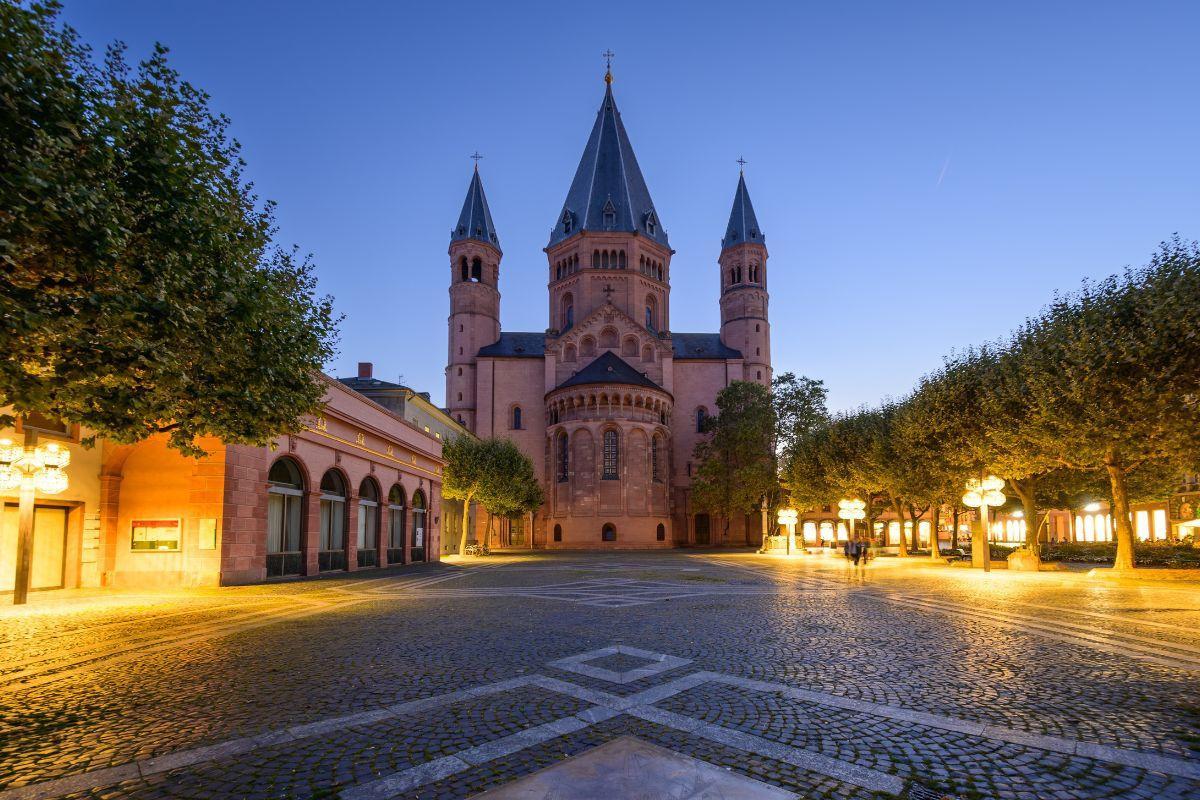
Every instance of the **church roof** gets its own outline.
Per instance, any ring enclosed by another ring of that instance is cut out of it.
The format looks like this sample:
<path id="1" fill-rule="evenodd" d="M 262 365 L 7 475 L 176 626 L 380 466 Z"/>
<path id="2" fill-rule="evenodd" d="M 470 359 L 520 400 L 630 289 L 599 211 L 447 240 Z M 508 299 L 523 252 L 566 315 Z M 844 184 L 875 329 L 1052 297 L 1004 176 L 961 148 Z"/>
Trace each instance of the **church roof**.
<path id="1" fill-rule="evenodd" d="M 497 342 L 483 347 L 478 351 L 478 357 L 505 357 L 528 358 L 544 358 L 545 344 L 545 334 L 534 332 L 502 332 Z"/>
<path id="2" fill-rule="evenodd" d="M 581 230 L 638 232 L 669 248 L 667 235 L 659 220 L 614 99 L 608 76 L 604 98 L 564 204 L 550 236 L 549 246 L 553 246 Z"/>
<path id="3" fill-rule="evenodd" d="M 639 386 L 662 390 L 659 386 L 611 351 L 607 351 L 562 383 L 557 388 L 591 384 L 619 384 Z"/>
<path id="4" fill-rule="evenodd" d="M 472 239 L 485 242 L 499 249 L 499 242 L 482 185 L 477 165 L 468 187 L 467 193 L 458 222 L 452 232 L 451 241 L 458 241 Z"/>
<path id="5" fill-rule="evenodd" d="M 741 352 L 725 345 L 720 339 L 720 334 L 714 333 L 680 333 L 672 332 L 671 337 L 673 349 L 673 355 L 676 360 L 699 359 L 738 359 L 743 357 Z"/>
<path id="6" fill-rule="evenodd" d="M 739 175 L 739 179 L 725 236 L 722 240 L 722 249 L 749 242 L 761 244 L 765 242 L 765 236 L 759 227 L 752 204 L 750 200 L 743 175 Z"/>

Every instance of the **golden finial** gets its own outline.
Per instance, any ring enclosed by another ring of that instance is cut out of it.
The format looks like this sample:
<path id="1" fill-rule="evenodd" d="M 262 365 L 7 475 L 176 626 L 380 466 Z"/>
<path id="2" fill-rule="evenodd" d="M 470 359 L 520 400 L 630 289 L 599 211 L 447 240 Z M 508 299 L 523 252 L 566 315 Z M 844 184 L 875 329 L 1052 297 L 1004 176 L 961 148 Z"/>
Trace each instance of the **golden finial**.
<path id="1" fill-rule="evenodd" d="M 611 63 L 612 59 L 615 54 L 608 48 L 602 55 L 606 61 L 606 73 L 604 79 L 606 84 L 611 85 L 613 78 L 611 72 Z"/>

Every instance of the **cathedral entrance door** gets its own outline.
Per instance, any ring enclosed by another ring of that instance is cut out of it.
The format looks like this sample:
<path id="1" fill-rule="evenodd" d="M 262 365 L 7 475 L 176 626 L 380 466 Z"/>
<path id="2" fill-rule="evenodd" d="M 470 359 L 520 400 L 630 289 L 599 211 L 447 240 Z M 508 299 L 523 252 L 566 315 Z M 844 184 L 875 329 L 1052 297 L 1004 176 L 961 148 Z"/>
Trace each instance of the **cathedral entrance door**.
<path id="1" fill-rule="evenodd" d="M 697 514 L 695 517 L 695 544 L 699 546 L 706 546 L 710 544 L 710 518 L 708 514 Z"/>

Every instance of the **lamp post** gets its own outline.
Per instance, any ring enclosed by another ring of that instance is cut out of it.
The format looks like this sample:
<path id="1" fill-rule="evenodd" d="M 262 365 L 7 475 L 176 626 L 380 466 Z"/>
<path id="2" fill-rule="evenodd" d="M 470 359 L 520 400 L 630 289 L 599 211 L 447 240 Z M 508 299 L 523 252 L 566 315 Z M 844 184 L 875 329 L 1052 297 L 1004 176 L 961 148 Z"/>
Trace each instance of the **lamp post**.
<path id="1" fill-rule="evenodd" d="M 779 509 L 777 516 L 777 523 L 784 526 L 787 532 L 786 539 L 786 553 L 790 556 L 792 552 L 795 526 L 798 520 L 798 510 L 790 508 Z M 800 549 L 802 553 L 804 550 L 804 546 L 801 540 Z"/>
<path id="2" fill-rule="evenodd" d="M 35 431 L 26 428 L 24 445 L 17 445 L 9 439 L 0 439 L 0 491 L 19 489 L 18 540 L 13 600 L 14 606 L 26 603 L 31 580 L 34 534 L 34 515 L 36 493 L 57 494 L 65 490 L 69 483 L 65 470 L 71 459 L 70 450 L 56 443 L 37 445 Z"/>
<path id="3" fill-rule="evenodd" d="M 999 507 L 1007 500 L 1003 493 L 1004 481 L 996 476 L 989 476 L 969 480 L 966 485 L 966 491 L 962 498 L 963 505 L 979 509 L 979 520 L 978 535 L 973 537 L 972 550 L 972 558 L 973 564 L 982 552 L 982 565 L 985 572 L 990 572 L 990 544 L 988 538 L 988 507 Z"/>
<path id="4" fill-rule="evenodd" d="M 849 522 L 849 526 L 848 541 L 854 541 L 856 521 L 865 518 L 865 502 L 859 499 L 856 498 L 852 499 L 843 499 L 839 501 L 838 517 Z"/>

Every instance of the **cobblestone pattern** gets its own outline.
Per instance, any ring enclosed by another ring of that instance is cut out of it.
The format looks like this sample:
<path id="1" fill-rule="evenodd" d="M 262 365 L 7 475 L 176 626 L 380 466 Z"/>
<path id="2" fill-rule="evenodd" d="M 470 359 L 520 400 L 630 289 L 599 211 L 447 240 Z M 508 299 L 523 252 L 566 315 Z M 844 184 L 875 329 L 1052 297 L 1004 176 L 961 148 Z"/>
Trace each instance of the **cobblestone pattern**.
<path id="1" fill-rule="evenodd" d="M 928 784 L 965 797 L 997 798 L 1001 800 L 1090 800 L 1102 798 L 1188 798 L 1200 797 L 1200 783 L 1153 774 L 1148 772 L 932 728 L 898 722 L 735 687 L 707 685 L 687 691 L 659 703 L 662 708 L 775 741 Z"/>
<path id="2" fill-rule="evenodd" d="M 381 582 L 378 575 L 250 587 L 69 614 L 59 630 L 52 615 L 0 618 L 3 663 L 103 642 L 118 646 L 149 630 L 169 637 L 181 624 L 226 623 L 241 613 L 221 609 L 242 598 L 255 609 L 329 603 L 324 612 L 114 663 L 101 660 L 59 681 L 30 688 L 0 684 L 0 789 L 33 782 L 537 672 L 617 695 L 630 694 L 700 669 L 738 675 L 869 701 L 1179 757 L 1200 757 L 1200 711 L 1194 692 L 1196 674 L 962 617 L 889 602 L 876 587 L 954 598 L 982 610 L 1058 603 L 1072 622 L 1103 623 L 1069 614 L 1070 608 L 1111 609 L 1128 617 L 1159 603 L 1190 636 L 1200 627 L 1200 600 L 1184 592 L 1004 581 L 983 590 L 948 572 L 878 579 L 873 585 L 839 584 L 836 571 L 814 569 L 752 573 L 699 556 L 664 554 L 652 556 L 546 556 L 527 561 L 488 559 L 489 567 L 438 585 L 497 589 L 597 576 L 654 573 L 657 580 L 772 583 L 779 592 L 762 596 L 716 595 L 608 610 L 528 597 L 421 598 L 420 588 L 403 589 L 411 575 L 449 575 L 454 569 L 434 565 Z M 753 757 L 623 716 L 581 732 L 471 770 L 429 789 L 455 797 L 453 786 L 489 786 L 502 779 L 504 764 L 561 756 L 558 745 L 630 732 L 701 759 L 709 752 L 750 764 Z M 547 667 L 550 661 L 618 643 L 694 660 L 687 666 L 622 686 Z M 984 741 L 972 769 L 1037 779 L 1082 762 L 1107 775 L 1093 762 Z M 873 756 L 923 775 L 931 741 L 961 751 L 962 737 L 875 719 L 905 745 L 895 752 L 879 747 Z M 479 723 L 482 736 L 535 724 L 566 698 L 510 703 L 511 694 L 494 697 L 504 716 Z M 257 751 L 242 757 L 251 768 L 240 779 L 249 797 L 287 784 L 295 764 Z M 765 762 L 758 780 L 804 789 L 802 796 L 860 797 L 861 791 L 816 776 L 772 778 L 771 773 L 792 777 L 795 768 Z M 84 794 L 90 797 L 170 797 L 203 767 Z M 1047 796 L 1144 797 L 1143 787 L 1158 786 L 1162 797 L 1181 796 L 1178 783 L 1123 767 L 1114 773 L 1109 794 Z M 358 755 L 343 753 L 340 735 L 295 745 L 334 775 L 357 775 Z M 755 724 L 782 710 L 759 693 L 731 726 Z M 398 746 L 376 764 L 382 772 L 399 763 Z M 728 706 L 733 689 L 708 687 L 695 692 L 718 692 Z M 715 700 L 683 713 L 713 714 Z M 749 566 L 769 568 L 768 560 L 740 557 Z M 501 770 L 490 784 L 482 777 L 492 768 Z M 327 791 L 305 774 L 313 793 Z M 393 736 L 404 741 L 403 719 Z M 42 637 L 59 637 L 49 650 Z"/>

